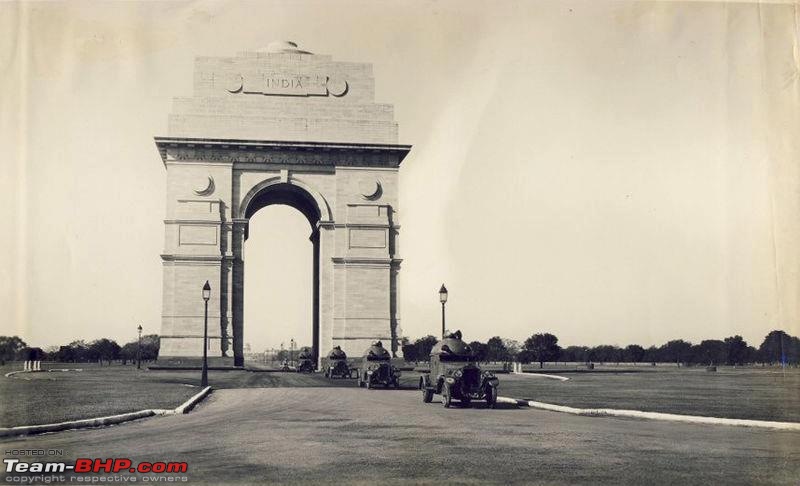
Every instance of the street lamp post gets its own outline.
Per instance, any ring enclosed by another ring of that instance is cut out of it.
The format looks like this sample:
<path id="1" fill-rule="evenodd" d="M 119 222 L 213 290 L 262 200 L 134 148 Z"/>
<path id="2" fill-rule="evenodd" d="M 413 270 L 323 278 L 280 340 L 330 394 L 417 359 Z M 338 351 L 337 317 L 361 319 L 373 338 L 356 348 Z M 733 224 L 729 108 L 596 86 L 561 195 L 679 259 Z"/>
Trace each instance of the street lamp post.
<path id="1" fill-rule="evenodd" d="M 204 326 L 203 355 L 203 359 L 201 381 L 201 386 L 205 387 L 208 386 L 208 372 L 207 353 L 208 343 L 207 345 L 208 337 L 208 302 L 210 298 L 211 288 L 207 280 L 202 290 L 202 296 L 205 303 Z"/>
<path id="2" fill-rule="evenodd" d="M 292 338 L 290 341 L 290 362 L 293 367 L 294 365 L 294 354 L 295 340 Z"/>
<path id="3" fill-rule="evenodd" d="M 143 328 L 140 324 L 137 328 L 138 332 L 137 356 L 137 369 L 141 369 L 141 337 Z"/>
<path id="4" fill-rule="evenodd" d="M 448 297 L 448 291 L 443 283 L 439 291 L 439 298 L 442 308 L 442 339 L 445 335 L 445 305 L 447 301 Z"/>

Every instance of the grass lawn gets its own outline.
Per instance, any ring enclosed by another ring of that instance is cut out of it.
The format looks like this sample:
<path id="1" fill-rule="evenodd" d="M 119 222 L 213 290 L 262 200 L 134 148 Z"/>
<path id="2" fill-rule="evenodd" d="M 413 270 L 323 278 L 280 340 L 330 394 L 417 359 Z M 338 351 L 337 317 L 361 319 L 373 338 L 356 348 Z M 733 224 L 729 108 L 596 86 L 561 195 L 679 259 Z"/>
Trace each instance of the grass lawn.
<path id="1" fill-rule="evenodd" d="M 601 367 L 594 372 L 564 373 L 570 380 L 564 382 L 541 377 L 527 376 L 501 375 L 500 395 L 582 408 L 613 408 L 731 418 L 800 422 L 800 370 L 791 369 L 784 372 L 775 368 L 719 368 L 718 373 L 706 372 L 704 368 L 644 368 Z M 555 367 L 545 371 L 555 373 Z"/>
<path id="2" fill-rule="evenodd" d="M 715 373 L 706 372 L 704 368 L 599 366 L 595 371 L 585 373 L 574 367 L 546 368 L 546 372 L 561 372 L 571 380 L 565 382 L 534 376 L 500 375 L 500 395 L 584 408 L 615 408 L 720 417 L 800 422 L 800 370 L 790 370 L 784 373 L 774 368 L 721 368 Z M 150 408 L 174 408 L 199 391 L 200 371 L 138 371 L 132 366 L 99 366 L 95 364 L 55 365 L 50 367 L 81 367 L 83 372 L 21 374 L 7 378 L 0 375 L 0 427 L 49 423 L 135 411 Z M 215 389 L 274 387 L 356 387 L 356 380 L 329 380 L 318 374 L 233 371 L 210 371 L 209 382 Z M 403 389 L 415 390 L 419 374 L 404 371 L 401 383 Z M 0 367 L 3 374 L 13 368 Z"/>
<path id="3" fill-rule="evenodd" d="M 153 408 L 175 408 L 201 389 L 196 386 L 185 386 L 178 380 L 161 380 L 153 373 L 130 366 L 111 365 L 102 367 L 95 364 L 60 364 L 49 366 L 53 368 L 83 368 L 82 372 L 25 373 L 8 377 L 2 376 L 7 372 L 21 368 L 17 364 L 0 367 L 0 427 L 44 424 L 124 413 Z"/>

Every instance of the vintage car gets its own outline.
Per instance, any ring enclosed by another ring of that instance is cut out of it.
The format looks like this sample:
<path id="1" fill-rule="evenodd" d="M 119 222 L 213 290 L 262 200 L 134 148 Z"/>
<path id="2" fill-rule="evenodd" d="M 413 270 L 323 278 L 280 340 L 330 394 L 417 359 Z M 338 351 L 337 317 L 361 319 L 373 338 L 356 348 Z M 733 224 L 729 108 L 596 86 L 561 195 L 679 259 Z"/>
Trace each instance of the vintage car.
<path id="1" fill-rule="evenodd" d="M 351 371 L 349 366 L 348 366 L 346 353 L 342 350 L 340 346 L 335 346 L 332 351 L 328 355 L 328 362 L 325 368 L 324 374 L 326 378 L 351 378 Z"/>
<path id="2" fill-rule="evenodd" d="M 381 385 L 387 388 L 391 386 L 399 388 L 400 371 L 390 363 L 391 355 L 384 347 L 381 341 L 377 341 L 365 351 L 362 362 L 359 369 L 358 380 L 359 387 L 364 387 L 371 388 Z"/>
<path id="3" fill-rule="evenodd" d="M 434 394 L 441 394 L 444 407 L 450 408 L 453 399 L 459 400 L 461 404 L 467 405 L 473 400 L 485 400 L 489 408 L 494 408 L 497 400 L 497 389 L 499 382 L 493 373 L 481 370 L 477 364 L 470 346 L 464 342 L 460 331 L 448 334 L 433 346 L 430 357 L 430 372 L 421 376 L 419 385 L 424 403 L 431 403 Z"/>
<path id="4" fill-rule="evenodd" d="M 297 372 L 304 373 L 310 373 L 314 372 L 315 368 L 314 359 L 313 355 L 309 351 L 304 350 L 299 354 L 298 359 Z"/>

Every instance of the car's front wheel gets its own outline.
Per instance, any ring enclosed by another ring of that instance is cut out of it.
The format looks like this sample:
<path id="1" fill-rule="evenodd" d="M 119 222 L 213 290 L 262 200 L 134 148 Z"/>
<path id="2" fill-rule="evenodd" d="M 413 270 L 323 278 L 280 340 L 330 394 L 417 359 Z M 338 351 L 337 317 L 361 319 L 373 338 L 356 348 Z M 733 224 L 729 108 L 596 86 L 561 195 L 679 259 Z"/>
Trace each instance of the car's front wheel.
<path id="1" fill-rule="evenodd" d="M 442 403 L 445 408 L 450 408 L 452 401 L 451 393 L 448 385 L 444 385 L 442 389 Z"/>

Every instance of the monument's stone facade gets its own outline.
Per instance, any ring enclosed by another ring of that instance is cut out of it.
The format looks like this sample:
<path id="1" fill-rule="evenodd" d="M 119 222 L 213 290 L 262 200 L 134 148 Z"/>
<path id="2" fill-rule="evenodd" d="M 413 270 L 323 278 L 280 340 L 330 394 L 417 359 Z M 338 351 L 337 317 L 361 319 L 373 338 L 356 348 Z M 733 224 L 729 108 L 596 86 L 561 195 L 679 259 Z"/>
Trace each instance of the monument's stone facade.
<path id="1" fill-rule="evenodd" d="M 411 147 L 398 144 L 392 105 L 374 103 L 374 82 L 370 64 L 333 61 L 329 56 L 314 55 L 286 42 L 270 44 L 269 49 L 222 58 L 197 58 L 195 68 L 193 97 L 175 99 L 169 119 L 169 135 L 155 139 L 167 172 L 167 211 L 163 265 L 163 306 L 160 355 L 165 358 L 201 356 L 204 316 L 201 288 L 207 279 L 213 286 L 209 304 L 209 355 L 233 354 L 236 366 L 242 365 L 244 336 L 243 250 L 249 218 L 259 209 L 271 204 L 287 204 L 300 210 L 310 221 L 314 256 L 313 270 L 313 336 L 317 359 L 338 344 L 349 354 L 358 355 L 376 338 L 395 343 L 400 333 L 397 305 L 397 276 L 399 269 L 398 168 Z"/>

